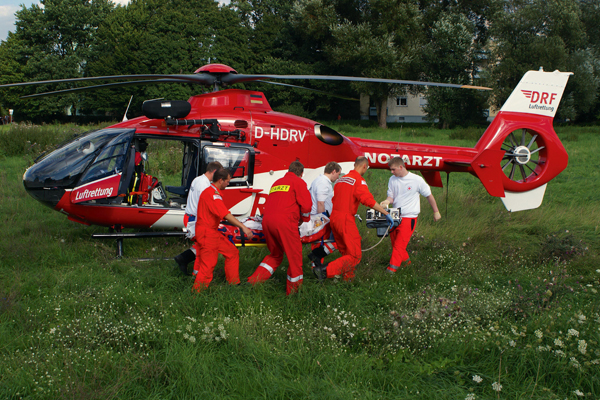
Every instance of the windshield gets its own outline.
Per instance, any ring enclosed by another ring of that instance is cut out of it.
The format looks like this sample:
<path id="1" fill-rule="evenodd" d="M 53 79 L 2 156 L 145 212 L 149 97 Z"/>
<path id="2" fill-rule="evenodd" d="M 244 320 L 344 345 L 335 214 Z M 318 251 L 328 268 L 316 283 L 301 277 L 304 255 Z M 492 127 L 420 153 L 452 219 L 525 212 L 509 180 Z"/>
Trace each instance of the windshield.
<path id="1" fill-rule="evenodd" d="M 103 130 L 92 131 L 78 137 L 72 141 L 67 143 L 46 156 L 27 170 L 24 176 L 24 185 L 29 188 L 56 187 L 72 187 L 77 181 L 90 162 L 95 159 L 106 144 L 120 134 L 128 132 L 133 135 L 134 130 L 112 129 L 101 129 Z"/>
<path id="2" fill-rule="evenodd" d="M 79 184 L 80 185 L 111 175 L 116 174 L 122 171 L 125 158 L 131 138 L 130 132 L 125 132 L 114 139 L 104 147 L 88 170 L 84 174 Z"/>

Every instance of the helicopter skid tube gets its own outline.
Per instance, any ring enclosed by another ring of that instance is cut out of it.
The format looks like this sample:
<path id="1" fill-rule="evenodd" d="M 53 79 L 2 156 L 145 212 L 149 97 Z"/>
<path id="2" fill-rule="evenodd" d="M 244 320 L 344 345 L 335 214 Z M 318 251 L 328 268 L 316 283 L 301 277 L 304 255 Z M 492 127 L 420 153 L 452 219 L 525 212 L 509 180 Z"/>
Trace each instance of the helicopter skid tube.
<path id="1" fill-rule="evenodd" d="M 180 232 L 175 231 L 171 232 L 145 232 L 123 233 L 122 232 L 98 233 L 92 234 L 92 238 L 99 239 L 117 239 L 117 255 L 116 255 L 119 259 L 123 257 L 123 238 L 140 238 L 163 237 L 178 237 L 185 236 L 185 232 Z"/>
<path id="2" fill-rule="evenodd" d="M 92 238 L 102 239 L 111 238 L 117 239 L 130 238 L 138 238 L 161 237 L 170 237 L 177 236 L 175 237 L 185 236 L 185 232 L 147 232 L 125 233 L 100 233 L 92 234 Z"/>

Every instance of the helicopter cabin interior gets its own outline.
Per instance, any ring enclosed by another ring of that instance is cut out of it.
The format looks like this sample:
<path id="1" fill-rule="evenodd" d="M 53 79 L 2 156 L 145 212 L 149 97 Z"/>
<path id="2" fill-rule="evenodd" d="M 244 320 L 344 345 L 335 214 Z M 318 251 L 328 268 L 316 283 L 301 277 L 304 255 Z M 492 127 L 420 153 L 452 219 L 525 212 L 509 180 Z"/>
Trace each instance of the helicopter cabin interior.
<path id="1" fill-rule="evenodd" d="M 195 138 L 150 134 L 139 134 L 133 129 L 113 129 L 109 128 L 86 133 L 64 144 L 38 161 L 25 173 L 24 184 L 31 194 L 50 205 L 56 204 L 62 195 L 57 193 L 53 195 L 51 189 L 72 190 L 71 199 L 72 203 L 107 204 L 119 206 L 185 208 L 188 192 L 193 180 L 205 172 L 208 162 L 217 161 L 230 170 L 232 178 L 229 186 L 249 188 L 253 185 L 255 149 L 245 144 L 227 144 L 202 140 Z"/>

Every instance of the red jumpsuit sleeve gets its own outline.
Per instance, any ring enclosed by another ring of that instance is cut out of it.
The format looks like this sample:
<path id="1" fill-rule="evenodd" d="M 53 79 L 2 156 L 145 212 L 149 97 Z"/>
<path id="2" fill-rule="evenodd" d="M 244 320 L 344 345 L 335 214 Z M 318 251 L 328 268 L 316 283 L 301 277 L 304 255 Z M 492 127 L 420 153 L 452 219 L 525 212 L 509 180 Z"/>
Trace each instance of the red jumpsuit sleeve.
<path id="1" fill-rule="evenodd" d="M 296 189 L 296 200 L 300 207 L 300 210 L 303 222 L 306 222 L 310 220 L 310 212 L 312 208 L 312 201 L 310 193 L 304 181 L 300 179 Z"/>
<path id="2" fill-rule="evenodd" d="M 211 213 L 217 216 L 222 220 L 226 215 L 230 213 L 229 209 L 225 205 L 220 194 L 215 193 L 211 195 L 213 200 L 209 204 L 209 209 Z"/>
<path id="3" fill-rule="evenodd" d="M 367 207 L 372 208 L 376 203 L 376 202 L 373 196 L 370 192 L 366 183 L 363 179 L 361 182 L 357 182 L 355 187 L 356 187 L 354 195 L 359 202 Z"/>

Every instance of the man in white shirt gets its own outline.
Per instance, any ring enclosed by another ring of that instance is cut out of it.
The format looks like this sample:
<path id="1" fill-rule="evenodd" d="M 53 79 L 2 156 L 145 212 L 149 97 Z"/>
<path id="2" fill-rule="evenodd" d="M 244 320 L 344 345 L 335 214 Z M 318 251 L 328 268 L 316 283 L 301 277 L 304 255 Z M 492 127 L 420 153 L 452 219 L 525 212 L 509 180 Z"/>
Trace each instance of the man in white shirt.
<path id="1" fill-rule="evenodd" d="M 332 210 L 333 184 L 339 177 L 341 173 L 341 166 L 335 162 L 330 162 L 325 166 L 324 173 L 318 176 L 311 184 L 309 189 L 310 195 L 311 193 L 312 205 L 311 214 L 328 213 L 325 215 L 330 215 Z"/>
<path id="2" fill-rule="evenodd" d="M 426 197 L 434 212 L 434 220 L 438 222 L 441 218 L 436 202 L 429 186 L 422 177 L 408 171 L 403 160 L 399 157 L 395 157 L 390 160 L 388 165 L 392 174 L 389 180 L 386 200 L 380 202 L 381 206 L 385 207 L 392 203 L 392 208 L 399 208 L 402 220 L 400 226 L 391 232 L 390 236 L 392 243 L 392 254 L 387 272 L 395 273 L 404 262 L 406 267 L 411 262 L 406 248 L 414 231 L 420 211 L 420 199 L 419 195 Z"/>
<path id="3" fill-rule="evenodd" d="M 183 274 L 188 275 L 188 264 L 195 260 L 196 255 L 195 236 L 195 228 L 197 213 L 197 208 L 200 196 L 203 191 L 210 186 L 216 170 L 223 168 L 220 162 L 215 161 L 209 163 L 204 174 L 197 177 L 193 180 L 188 193 L 186 208 L 186 213 L 184 217 L 184 223 L 187 229 L 186 237 L 194 242 L 194 246 L 175 257 L 175 260 Z"/>
<path id="4" fill-rule="evenodd" d="M 330 162 L 325 166 L 324 173 L 318 176 L 311 184 L 309 190 L 312 201 L 311 215 L 324 214 L 329 218 L 332 211 L 332 200 L 334 192 L 332 184 L 336 182 L 341 173 L 341 166 L 335 162 Z M 337 250 L 335 242 L 331 241 L 322 245 L 314 242 L 311 247 L 313 251 L 309 255 L 309 259 L 314 260 L 322 259 L 327 255 Z M 314 267 L 314 262 L 312 266 Z"/>

